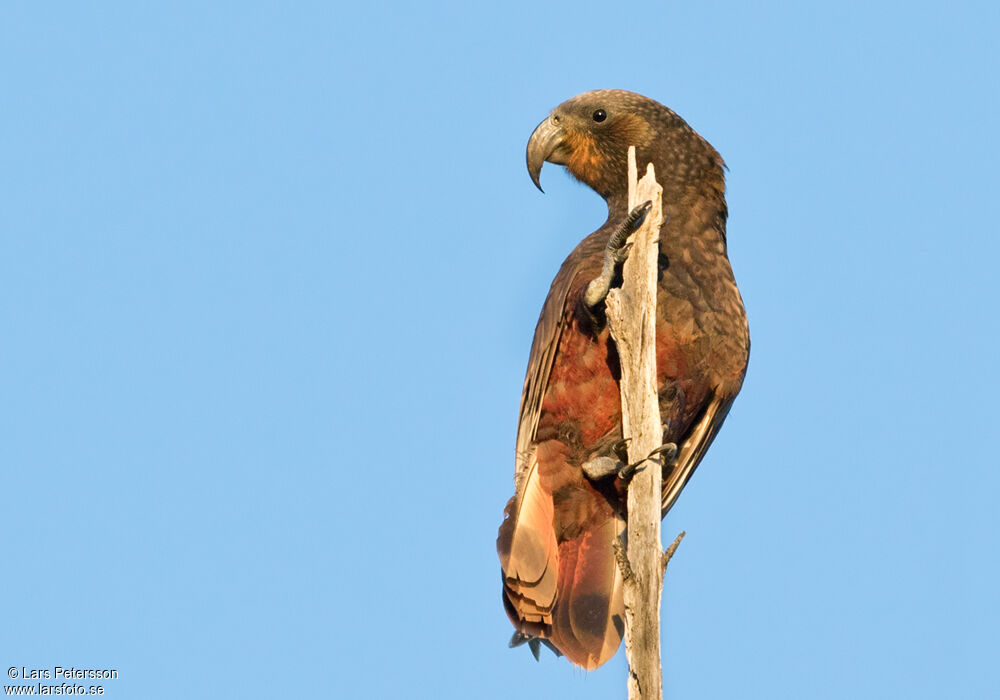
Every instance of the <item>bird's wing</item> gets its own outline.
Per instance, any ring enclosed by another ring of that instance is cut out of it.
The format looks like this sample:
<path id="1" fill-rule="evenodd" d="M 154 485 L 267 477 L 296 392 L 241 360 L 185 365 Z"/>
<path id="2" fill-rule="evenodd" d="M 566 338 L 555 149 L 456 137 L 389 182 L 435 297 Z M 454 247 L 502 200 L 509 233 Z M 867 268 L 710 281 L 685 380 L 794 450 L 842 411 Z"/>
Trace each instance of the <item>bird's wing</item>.
<path id="1" fill-rule="evenodd" d="M 521 399 L 516 445 L 515 483 L 519 492 L 528 470 L 529 453 L 535 437 L 543 400 L 547 390 L 553 362 L 568 315 L 572 311 L 569 307 L 571 291 L 579 287 L 579 279 L 593 271 L 594 265 L 599 270 L 602 251 L 607 240 L 609 228 L 607 223 L 582 241 L 565 260 L 553 281 L 539 316 L 531 348 Z"/>
<path id="2" fill-rule="evenodd" d="M 614 619 L 621 607 L 621 583 L 612 548 L 622 523 L 602 495 L 587 489 L 572 489 L 582 501 L 580 507 L 593 506 L 590 525 L 563 543 L 556 540 L 553 477 L 585 480 L 580 471 L 565 472 L 565 455 L 549 452 L 540 455 L 536 432 L 556 353 L 583 279 L 594 272 L 592 258 L 600 262 L 603 244 L 600 230 L 583 241 L 564 262 L 552 284 L 536 326 L 522 394 L 516 445 L 515 494 L 508 502 L 496 542 L 503 572 L 505 608 L 520 633 L 532 637 L 550 638 L 574 662 L 587 668 L 596 668 L 614 653 L 621 639 L 620 620 Z M 572 587 L 604 594 L 600 602 L 593 596 L 574 605 L 567 592 Z M 598 608 L 605 620 L 599 624 L 595 619 Z M 555 450 L 559 446 L 550 440 L 549 447 Z"/>
<path id="3" fill-rule="evenodd" d="M 553 362 L 565 322 L 565 305 L 575 270 L 572 253 L 554 279 L 537 323 L 522 394 L 516 445 L 515 476 L 515 494 L 507 504 L 497 540 L 497 546 L 504 578 L 504 601 L 512 620 L 521 632 L 534 636 L 546 636 L 552 621 L 552 610 L 555 604 L 559 563 L 558 546 L 553 528 L 554 506 L 551 490 L 543 485 L 539 471 L 538 458 L 533 443 Z"/>
<path id="4" fill-rule="evenodd" d="M 521 398 L 516 445 L 516 456 L 515 479 L 519 486 L 528 468 L 529 452 L 536 433 L 543 399 L 547 389 L 554 359 L 565 323 L 567 295 L 575 272 L 565 263 L 554 280 L 539 317 L 532 344 Z"/>
<path id="5" fill-rule="evenodd" d="M 735 398 L 735 393 L 724 395 L 713 393 L 681 444 L 671 472 L 664 477 L 661 507 L 664 517 L 670 509 L 695 470 L 720 429 Z"/>

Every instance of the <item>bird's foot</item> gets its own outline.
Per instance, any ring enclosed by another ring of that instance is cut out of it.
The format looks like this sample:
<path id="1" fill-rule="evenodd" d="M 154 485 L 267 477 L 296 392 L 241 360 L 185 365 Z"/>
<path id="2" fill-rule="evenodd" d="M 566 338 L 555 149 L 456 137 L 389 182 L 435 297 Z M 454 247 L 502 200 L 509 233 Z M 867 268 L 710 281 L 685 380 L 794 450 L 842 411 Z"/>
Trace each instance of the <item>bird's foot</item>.
<path id="1" fill-rule="evenodd" d="M 662 470 L 664 474 L 668 473 L 670 466 L 677 455 L 678 449 L 674 442 L 665 443 L 651 451 L 646 457 L 634 463 L 627 465 L 618 472 L 618 478 L 626 482 L 630 481 L 635 474 L 643 468 L 642 465 L 646 462 L 658 458 L 662 466 Z"/>
<path id="2" fill-rule="evenodd" d="M 612 457 L 606 456 L 598 456 L 589 460 L 582 465 L 582 469 L 585 476 L 592 481 L 599 481 L 618 475 L 625 466 L 623 462 Z"/>
<path id="3" fill-rule="evenodd" d="M 614 476 L 627 484 L 635 474 L 642 469 L 645 462 L 658 458 L 661 462 L 664 476 L 668 474 L 678 451 L 677 445 L 672 442 L 666 442 L 652 451 L 644 458 L 634 463 L 628 463 L 627 447 L 628 439 L 623 439 L 613 444 L 611 450 L 615 456 L 599 455 L 591 458 L 582 465 L 583 474 L 591 481 L 599 481 Z"/>
<path id="4" fill-rule="evenodd" d="M 605 248 L 604 261 L 600 275 L 589 282 L 584 292 L 583 302 L 588 309 L 593 310 L 606 298 L 611 286 L 616 270 L 626 259 L 631 246 L 628 240 L 629 236 L 640 228 L 652 205 L 650 200 L 633 208 L 628 215 L 611 236 Z"/>
<path id="5" fill-rule="evenodd" d="M 603 454 L 594 456 L 581 466 L 585 476 L 592 481 L 599 481 L 613 476 L 617 477 L 628 463 L 628 454 L 627 447 L 630 439 L 619 439 L 610 446 L 611 455 Z"/>

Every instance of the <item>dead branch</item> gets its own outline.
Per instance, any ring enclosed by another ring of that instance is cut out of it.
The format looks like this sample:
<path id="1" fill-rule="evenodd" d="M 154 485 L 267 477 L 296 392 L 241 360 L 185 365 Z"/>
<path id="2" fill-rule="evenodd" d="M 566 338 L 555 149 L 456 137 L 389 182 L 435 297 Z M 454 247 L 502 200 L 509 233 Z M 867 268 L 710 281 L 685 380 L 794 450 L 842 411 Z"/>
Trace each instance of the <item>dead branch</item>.
<path id="1" fill-rule="evenodd" d="M 662 443 L 662 425 L 659 413 L 655 350 L 656 346 L 656 301 L 659 228 L 662 222 L 662 188 L 656 183 L 653 165 L 649 164 L 642 180 L 637 180 L 635 149 L 631 147 L 628 154 L 629 182 L 628 210 L 646 201 L 653 204 L 641 227 L 633 236 L 633 243 L 623 269 L 623 285 L 609 292 L 606 303 L 610 329 L 618 350 L 622 372 L 621 384 L 623 437 L 628 439 L 628 454 L 631 464 L 645 459 Z M 664 555 L 661 543 L 661 508 L 662 476 L 659 459 L 654 459 L 634 475 L 628 488 L 627 561 L 631 575 L 624 580 L 625 644 L 629 669 L 628 700 L 662 700 L 662 671 L 660 657 L 660 605 L 664 567 Z"/>

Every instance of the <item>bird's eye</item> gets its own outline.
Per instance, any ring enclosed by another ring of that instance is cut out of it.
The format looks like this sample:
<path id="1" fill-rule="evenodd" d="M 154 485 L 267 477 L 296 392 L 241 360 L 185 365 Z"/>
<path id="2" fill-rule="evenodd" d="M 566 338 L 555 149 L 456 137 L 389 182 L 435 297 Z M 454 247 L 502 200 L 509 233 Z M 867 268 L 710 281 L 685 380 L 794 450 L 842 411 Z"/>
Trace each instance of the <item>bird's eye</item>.
<path id="1" fill-rule="evenodd" d="M 607 117 L 606 111 L 602 109 L 598 109 L 592 114 L 594 122 L 603 122 Z"/>

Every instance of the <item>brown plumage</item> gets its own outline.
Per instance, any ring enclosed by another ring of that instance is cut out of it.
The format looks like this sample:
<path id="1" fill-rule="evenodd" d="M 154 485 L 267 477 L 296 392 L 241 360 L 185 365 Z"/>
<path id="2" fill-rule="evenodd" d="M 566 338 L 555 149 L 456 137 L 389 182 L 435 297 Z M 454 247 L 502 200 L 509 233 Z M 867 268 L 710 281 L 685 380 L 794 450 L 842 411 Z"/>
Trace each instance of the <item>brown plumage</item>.
<path id="1" fill-rule="evenodd" d="M 663 190 L 664 223 L 661 227 L 656 349 L 660 406 L 667 441 L 676 442 L 680 452 L 664 477 L 663 514 L 668 511 L 712 442 L 741 386 L 748 361 L 749 337 L 744 309 L 727 256 L 723 162 L 717 152 L 672 111 L 650 99 L 624 90 L 586 92 L 558 106 L 537 128 L 528 145 L 528 168 L 536 185 L 543 160 L 567 166 L 570 173 L 602 195 L 608 204 L 608 221 L 578 245 L 556 275 L 536 326 L 523 390 L 516 446 L 515 495 L 508 501 L 497 542 L 503 574 L 503 603 L 516 629 L 526 637 L 545 640 L 578 665 L 591 670 L 605 663 L 617 650 L 623 633 L 622 579 L 614 556 L 614 543 L 625 529 L 624 496 L 619 479 L 589 481 L 581 466 L 596 457 L 615 457 L 614 446 L 622 437 L 618 357 L 603 318 L 603 301 L 593 310 L 585 309 L 581 296 L 589 281 L 600 275 L 607 240 L 627 215 L 627 149 L 634 144 L 640 171 L 651 161 Z"/>

